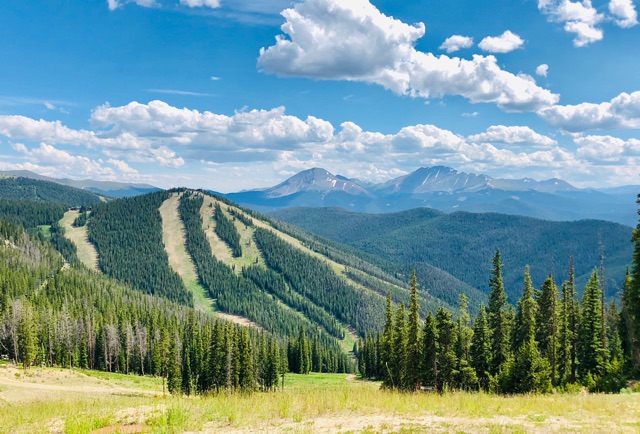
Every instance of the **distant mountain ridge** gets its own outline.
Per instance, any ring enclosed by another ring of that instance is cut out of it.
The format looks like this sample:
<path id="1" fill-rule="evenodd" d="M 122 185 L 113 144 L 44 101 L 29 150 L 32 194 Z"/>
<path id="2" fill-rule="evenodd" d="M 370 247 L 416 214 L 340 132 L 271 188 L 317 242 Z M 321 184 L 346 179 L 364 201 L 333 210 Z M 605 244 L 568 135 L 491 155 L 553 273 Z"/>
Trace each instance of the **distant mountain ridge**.
<path id="1" fill-rule="evenodd" d="M 293 207 L 339 207 L 353 211 L 370 213 L 395 212 L 420 207 L 428 207 L 447 212 L 461 211 L 478 212 L 493 212 L 561 221 L 588 219 L 600 219 L 634 226 L 636 217 L 634 186 L 626 186 L 600 190 L 578 188 L 563 180 L 556 178 L 540 181 L 529 178 L 517 179 L 501 179 L 482 174 L 465 173 L 446 166 L 421 167 L 409 174 L 378 184 L 371 184 L 332 174 L 324 169 L 316 168 L 303 171 L 271 188 L 225 194 L 228 198 L 238 203 L 264 212 Z"/>
<path id="2" fill-rule="evenodd" d="M 12 177 L 20 177 L 38 180 L 51 182 L 76 188 L 89 191 L 99 195 L 117 198 L 130 197 L 148 193 L 160 190 L 160 188 L 148 184 L 140 183 L 127 183 L 111 181 L 98 181 L 89 179 L 81 180 L 75 180 L 67 178 L 55 178 L 49 177 L 25 170 L 17 170 L 15 171 L 0 171 L 0 175 Z"/>

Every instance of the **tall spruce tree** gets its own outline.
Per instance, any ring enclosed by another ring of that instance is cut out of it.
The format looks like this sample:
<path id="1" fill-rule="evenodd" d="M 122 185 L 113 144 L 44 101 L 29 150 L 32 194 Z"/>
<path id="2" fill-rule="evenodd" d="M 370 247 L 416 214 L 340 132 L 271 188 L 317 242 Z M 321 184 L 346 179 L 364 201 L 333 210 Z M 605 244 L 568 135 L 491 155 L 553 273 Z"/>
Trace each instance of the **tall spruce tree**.
<path id="1" fill-rule="evenodd" d="M 468 301 L 465 294 L 460 294 L 459 299 L 459 316 L 457 322 L 457 327 L 455 341 L 456 366 L 454 376 L 454 383 L 457 388 L 465 390 L 476 390 L 478 387 L 478 378 L 476 374 L 475 369 L 471 367 L 470 360 L 470 348 L 473 335 L 473 330 L 469 327 L 470 319 L 468 311 Z"/>
<path id="2" fill-rule="evenodd" d="M 393 387 L 401 389 L 406 388 L 407 380 L 406 368 L 407 330 L 405 308 L 404 304 L 400 303 L 397 308 L 394 323 L 394 338 L 392 356 L 392 381 Z"/>
<path id="3" fill-rule="evenodd" d="M 431 312 L 430 311 L 426 318 L 422 335 L 423 340 L 422 349 L 422 360 L 420 365 L 422 374 L 422 385 L 429 390 L 433 390 L 438 388 L 439 380 L 438 352 L 437 345 L 438 334 L 437 333 L 436 322 Z"/>
<path id="4" fill-rule="evenodd" d="M 562 294 L 559 306 L 558 321 L 558 349 L 557 378 L 559 384 L 565 384 L 570 380 L 571 368 L 572 331 L 570 330 L 569 323 L 570 309 L 572 309 L 572 300 L 569 299 L 569 292 L 567 282 L 562 283 Z"/>
<path id="5" fill-rule="evenodd" d="M 632 374 L 640 367 L 640 349 L 634 335 L 633 320 L 634 315 L 631 309 L 632 303 L 633 282 L 629 270 L 627 270 L 623 286 L 622 306 L 621 306 L 619 330 L 621 341 L 621 345 L 625 360 L 625 364 L 627 373 Z"/>
<path id="6" fill-rule="evenodd" d="M 632 239 L 634 246 L 634 250 L 632 262 L 631 277 L 631 281 L 626 295 L 630 321 L 634 340 L 631 342 L 632 348 L 631 352 L 635 366 L 640 366 L 640 219 L 633 232 Z M 636 201 L 640 206 L 640 193 Z M 637 214 L 640 216 L 640 207 Z"/>
<path id="7" fill-rule="evenodd" d="M 393 387 L 392 372 L 396 368 L 392 366 L 394 334 L 394 320 L 392 299 L 390 293 L 386 297 L 385 322 L 381 343 L 381 359 L 383 364 L 382 369 L 383 385 L 388 388 Z"/>
<path id="8" fill-rule="evenodd" d="M 471 365 L 475 370 L 480 386 L 483 390 L 488 390 L 489 384 L 489 373 L 491 365 L 491 346 L 490 333 L 487 321 L 485 306 L 481 305 L 475 320 L 470 352 L 471 354 Z"/>
<path id="9" fill-rule="evenodd" d="M 578 336 L 578 372 L 583 379 L 589 375 L 592 377 L 599 377 L 604 374 L 606 365 L 605 349 L 601 337 L 601 330 L 602 326 L 600 286 L 597 269 L 594 270 L 591 277 L 585 288 L 582 300 L 582 313 Z"/>
<path id="10" fill-rule="evenodd" d="M 538 311 L 537 322 L 537 334 L 536 339 L 538 343 L 542 357 L 546 358 L 549 364 L 551 371 L 551 380 L 554 385 L 558 384 L 557 377 L 557 369 L 558 347 L 558 291 L 552 274 L 550 274 L 545 281 L 541 289 L 537 294 Z"/>
<path id="11" fill-rule="evenodd" d="M 503 392 L 513 393 L 544 392 L 550 390 L 550 383 L 548 363 L 540 354 L 536 340 L 536 319 L 538 312 L 538 308 L 530 278 L 529 267 L 526 267 L 525 272 L 523 293 L 517 305 L 517 311 L 514 326 L 514 352 L 515 356 L 511 364 L 507 380 L 502 384 Z"/>
<path id="12" fill-rule="evenodd" d="M 440 392 L 453 386 L 453 375 L 457 363 L 455 351 L 456 325 L 452 318 L 452 314 L 441 307 L 440 307 L 436 315 L 436 319 L 437 339 L 439 376 L 440 380 L 437 386 Z"/>
<path id="13" fill-rule="evenodd" d="M 420 376 L 419 372 L 421 356 L 419 313 L 419 308 L 417 290 L 418 285 L 415 271 L 413 271 L 410 283 L 410 292 L 411 296 L 409 308 L 409 314 L 407 332 L 406 355 L 405 363 L 406 379 L 406 388 L 409 390 L 418 390 L 420 387 Z"/>
<path id="14" fill-rule="evenodd" d="M 491 334 L 491 347 L 492 353 L 490 374 L 494 375 L 499 371 L 501 366 L 508 359 L 510 345 L 509 344 L 510 337 L 508 327 L 507 299 L 502 276 L 502 270 L 503 264 L 501 260 L 499 248 L 497 249 L 492 262 L 493 267 L 489 284 L 490 292 L 488 311 L 488 321 Z"/>

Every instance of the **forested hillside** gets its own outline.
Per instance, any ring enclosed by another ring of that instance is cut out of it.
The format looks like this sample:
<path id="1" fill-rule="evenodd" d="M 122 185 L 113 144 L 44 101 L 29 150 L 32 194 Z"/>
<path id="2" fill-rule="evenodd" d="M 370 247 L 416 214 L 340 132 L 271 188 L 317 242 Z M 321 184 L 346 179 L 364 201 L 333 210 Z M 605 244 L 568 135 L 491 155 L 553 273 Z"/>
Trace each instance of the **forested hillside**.
<path id="1" fill-rule="evenodd" d="M 76 188 L 66 186 L 51 182 L 19 177 L 0 177 L 0 198 L 7 199 L 32 201 L 35 202 L 54 202 L 63 204 L 69 207 L 80 206 L 91 206 L 101 202 L 100 197 L 94 193 Z"/>
<path id="2" fill-rule="evenodd" d="M 487 273 L 492 253 L 498 247 L 502 252 L 505 265 L 504 276 L 506 290 L 510 301 L 514 302 L 518 299 L 522 271 L 526 265 L 531 265 L 531 276 L 534 284 L 541 284 L 549 271 L 554 270 L 558 276 L 566 277 L 569 266 L 569 258 L 573 257 L 576 273 L 576 280 L 581 286 L 585 285 L 594 266 L 600 264 L 600 242 L 603 246 L 606 296 L 611 297 L 619 293 L 632 253 L 631 228 L 615 223 L 591 220 L 572 222 L 554 222 L 522 217 L 488 213 L 484 214 L 460 213 L 446 214 L 423 208 L 392 214 L 360 214 L 332 208 L 318 209 L 299 208 L 279 211 L 274 216 L 327 238 L 341 242 L 386 261 L 386 270 L 390 272 L 396 270 L 406 277 L 412 268 L 419 270 L 418 276 L 427 274 L 429 265 L 453 275 L 469 285 L 488 293 Z"/>
<path id="3" fill-rule="evenodd" d="M 169 192 L 162 191 L 140 196 L 98 204 L 93 210 L 88 224 L 90 241 L 94 244 L 98 252 L 100 270 L 106 274 L 149 294 L 158 295 L 189 306 L 193 306 L 193 296 L 185 287 L 179 275 L 170 268 L 162 240 L 162 222 L 158 208 L 169 196 Z"/>
<path id="4" fill-rule="evenodd" d="M 7 358 L 26 367 L 33 365 L 75 367 L 127 373 L 148 374 L 165 377 L 169 392 L 200 393 L 225 389 L 270 390 L 277 386 L 279 374 L 288 370 L 287 344 L 269 335 L 221 321 L 161 298 L 143 294 L 102 275 L 79 268 L 62 268 L 62 258 L 49 246 L 28 236 L 23 229 L 0 220 L 0 358 Z M 289 342 L 289 347 L 296 347 L 296 339 Z"/>

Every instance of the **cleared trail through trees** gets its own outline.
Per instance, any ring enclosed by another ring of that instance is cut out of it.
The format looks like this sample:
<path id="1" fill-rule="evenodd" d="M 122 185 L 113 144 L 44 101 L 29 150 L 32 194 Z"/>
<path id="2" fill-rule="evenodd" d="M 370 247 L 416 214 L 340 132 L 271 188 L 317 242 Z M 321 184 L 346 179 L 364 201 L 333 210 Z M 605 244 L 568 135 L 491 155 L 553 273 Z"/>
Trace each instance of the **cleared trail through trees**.
<path id="1" fill-rule="evenodd" d="M 76 247 L 78 259 L 91 270 L 100 271 L 98 265 L 98 254 L 94 245 L 90 243 L 88 239 L 87 226 L 75 227 L 74 228 L 73 223 L 80 214 L 78 210 L 68 210 L 59 222 L 65 231 L 65 238 L 72 242 Z"/>
<path id="2" fill-rule="evenodd" d="M 210 298 L 206 290 L 199 282 L 196 267 L 191 257 L 186 250 L 186 241 L 184 225 L 178 211 L 179 201 L 183 193 L 173 193 L 169 199 L 165 200 L 159 209 L 162 220 L 163 241 L 168 257 L 170 267 L 179 274 L 185 285 L 193 294 L 195 307 L 203 311 L 213 313 L 221 318 L 232 322 L 241 325 L 259 328 L 257 324 L 245 318 L 216 311 L 214 300 Z"/>

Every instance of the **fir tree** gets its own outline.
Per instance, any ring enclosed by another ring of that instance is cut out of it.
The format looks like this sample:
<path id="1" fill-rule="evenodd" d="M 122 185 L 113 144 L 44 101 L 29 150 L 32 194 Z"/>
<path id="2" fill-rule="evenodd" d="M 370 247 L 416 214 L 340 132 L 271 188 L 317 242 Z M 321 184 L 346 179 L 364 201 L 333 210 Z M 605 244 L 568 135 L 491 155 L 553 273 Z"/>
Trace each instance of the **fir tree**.
<path id="1" fill-rule="evenodd" d="M 410 390 L 418 390 L 420 386 L 419 370 L 421 357 L 420 338 L 419 309 L 417 291 L 418 284 L 415 271 L 411 275 L 410 287 L 411 299 L 409 309 L 409 313 L 407 335 L 405 368 L 406 374 L 406 387 Z"/>
<path id="2" fill-rule="evenodd" d="M 452 319 L 452 314 L 441 307 L 438 311 L 436 315 L 437 343 L 439 374 L 441 380 L 438 385 L 438 390 L 442 391 L 451 387 L 452 383 L 454 370 L 457 362 L 454 349 L 456 324 Z"/>
<path id="3" fill-rule="evenodd" d="M 552 273 L 550 274 L 544 283 L 538 295 L 537 300 L 538 304 L 537 331 L 536 339 L 538 343 L 542 357 L 546 358 L 551 369 L 551 380 L 554 385 L 557 384 L 557 364 L 558 342 L 558 315 L 557 311 L 558 299 L 557 287 L 554 281 Z"/>
<path id="4" fill-rule="evenodd" d="M 392 350 L 391 367 L 392 365 L 391 371 L 393 376 L 392 381 L 393 388 L 406 388 L 406 368 L 407 330 L 405 318 L 405 309 L 404 304 L 400 303 L 397 308 L 394 323 L 394 331 L 393 336 L 394 338 Z"/>
<path id="5" fill-rule="evenodd" d="M 635 367 L 640 366 L 640 219 L 637 225 L 633 232 L 632 239 L 634 245 L 634 249 L 631 272 L 631 281 L 627 290 L 625 287 L 625 296 L 632 333 L 634 338 L 631 343 L 631 353 Z M 640 206 L 640 193 L 637 198 L 637 202 Z M 640 215 L 640 207 L 637 214 Z"/>
<path id="6" fill-rule="evenodd" d="M 489 375 L 491 364 L 491 347 L 490 332 L 488 326 L 485 307 L 482 304 L 475 320 L 470 352 L 471 354 L 471 365 L 475 370 L 480 386 L 484 390 L 488 390 L 489 384 Z"/>
<path id="7" fill-rule="evenodd" d="M 392 373 L 395 369 L 392 359 L 393 354 L 394 332 L 394 327 L 393 308 L 391 294 L 389 293 L 386 298 L 385 323 L 381 343 L 381 357 L 385 366 L 383 366 L 383 385 L 388 388 L 393 387 L 393 382 Z"/>
<path id="8" fill-rule="evenodd" d="M 604 375 L 606 361 L 605 354 L 605 349 L 601 337 L 601 329 L 602 325 L 601 308 L 600 286 L 597 269 L 594 269 L 591 277 L 585 288 L 582 300 L 582 312 L 578 338 L 578 369 L 580 376 L 584 378 L 589 374 L 592 378 Z"/>
<path id="9" fill-rule="evenodd" d="M 494 376 L 499 370 L 501 365 L 507 360 L 509 352 L 509 335 L 507 313 L 507 299 L 503 283 L 502 272 L 503 263 L 501 261 L 500 252 L 498 248 L 492 262 L 493 264 L 492 274 L 489 285 L 490 287 L 490 293 L 488 311 L 488 320 L 491 337 L 492 361 L 490 373 Z"/>
<path id="10" fill-rule="evenodd" d="M 437 340 L 438 338 L 436 326 L 436 322 L 431 312 L 430 311 L 426 318 L 422 335 L 423 339 L 422 350 L 423 348 L 421 365 L 422 377 L 422 384 L 428 389 L 437 389 L 439 382 L 438 354 L 437 347 Z"/>

